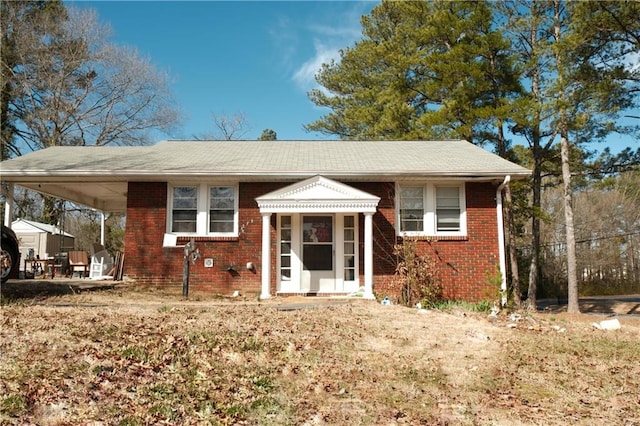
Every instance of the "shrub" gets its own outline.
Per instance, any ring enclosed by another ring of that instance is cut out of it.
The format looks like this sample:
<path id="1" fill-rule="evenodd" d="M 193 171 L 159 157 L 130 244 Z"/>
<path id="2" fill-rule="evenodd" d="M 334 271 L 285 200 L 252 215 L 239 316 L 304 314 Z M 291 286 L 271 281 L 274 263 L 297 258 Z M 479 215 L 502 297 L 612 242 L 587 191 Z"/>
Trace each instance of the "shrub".
<path id="1" fill-rule="evenodd" d="M 442 299 L 442 288 L 440 280 L 438 263 L 433 256 L 418 253 L 416 240 L 404 239 L 402 243 L 394 245 L 394 254 L 397 260 L 394 281 L 392 287 L 398 294 L 395 295 L 399 303 L 410 307 L 414 306 L 419 302 L 424 306 L 430 306 Z"/>

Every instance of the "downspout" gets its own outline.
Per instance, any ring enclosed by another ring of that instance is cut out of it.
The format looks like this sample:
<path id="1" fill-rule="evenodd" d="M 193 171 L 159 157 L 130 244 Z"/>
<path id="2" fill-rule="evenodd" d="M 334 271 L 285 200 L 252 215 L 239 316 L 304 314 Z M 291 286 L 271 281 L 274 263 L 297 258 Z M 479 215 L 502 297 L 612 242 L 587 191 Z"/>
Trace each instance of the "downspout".
<path id="1" fill-rule="evenodd" d="M 498 241 L 499 245 L 499 264 L 501 276 L 501 301 L 502 307 L 505 307 L 507 303 L 507 289 L 506 266 L 506 251 L 505 247 L 504 224 L 502 200 L 502 190 L 510 182 L 510 175 L 506 175 L 503 183 L 499 185 L 496 192 L 497 210 Z"/>

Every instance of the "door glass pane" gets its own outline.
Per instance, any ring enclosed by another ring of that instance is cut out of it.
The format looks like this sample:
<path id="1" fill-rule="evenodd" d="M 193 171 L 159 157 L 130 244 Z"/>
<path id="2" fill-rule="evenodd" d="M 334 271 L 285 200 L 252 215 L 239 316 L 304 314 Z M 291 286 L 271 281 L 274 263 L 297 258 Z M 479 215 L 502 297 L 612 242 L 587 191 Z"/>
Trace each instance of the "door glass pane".
<path id="1" fill-rule="evenodd" d="M 328 271 L 333 270 L 333 266 L 332 245 L 304 245 L 303 264 L 304 270 L 314 271 Z"/>
<path id="2" fill-rule="evenodd" d="M 345 229 L 344 232 L 344 237 L 345 241 L 353 241 L 354 239 L 354 229 Z"/>
<path id="3" fill-rule="evenodd" d="M 291 216 L 280 216 L 280 275 L 282 281 L 291 281 Z"/>
<path id="4" fill-rule="evenodd" d="M 345 280 L 348 281 L 354 281 L 355 279 L 355 271 L 352 269 L 347 269 L 349 270 L 345 270 Z"/>
<path id="5" fill-rule="evenodd" d="M 344 219 L 344 224 L 345 228 L 353 228 L 354 226 L 354 217 L 352 216 L 346 216 Z"/>
<path id="6" fill-rule="evenodd" d="M 303 242 L 330 243 L 333 241 L 332 217 L 328 216 L 306 216 L 303 220 Z"/>
<path id="7" fill-rule="evenodd" d="M 347 254 L 354 254 L 354 243 L 350 242 L 345 242 L 344 247 L 344 253 Z"/>
<path id="8" fill-rule="evenodd" d="M 303 254 L 302 258 L 303 264 L 303 269 L 311 271 L 329 271 L 333 270 L 333 216 L 303 216 Z"/>

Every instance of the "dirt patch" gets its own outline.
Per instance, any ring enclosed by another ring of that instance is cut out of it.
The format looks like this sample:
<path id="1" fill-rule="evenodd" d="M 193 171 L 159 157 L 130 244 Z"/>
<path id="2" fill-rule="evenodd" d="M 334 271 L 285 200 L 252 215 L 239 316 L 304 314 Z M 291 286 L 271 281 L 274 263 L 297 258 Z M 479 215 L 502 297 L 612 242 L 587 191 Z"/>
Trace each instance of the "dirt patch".
<path id="1" fill-rule="evenodd" d="M 267 301 L 241 297 L 235 298 L 194 295 L 194 299 L 182 300 L 178 292 L 144 292 L 124 287 L 15 300 L 3 306 L 0 322 L 0 423 L 5 424 L 339 424 L 445 424 L 468 425 L 537 424 L 617 424 L 640 425 L 640 405 L 636 390 L 640 384 L 640 326 L 633 318 L 621 318 L 622 330 L 607 333 L 592 327 L 595 315 L 503 313 L 495 317 L 454 308 L 448 312 L 419 310 L 355 299 L 326 299 L 274 298 Z"/>

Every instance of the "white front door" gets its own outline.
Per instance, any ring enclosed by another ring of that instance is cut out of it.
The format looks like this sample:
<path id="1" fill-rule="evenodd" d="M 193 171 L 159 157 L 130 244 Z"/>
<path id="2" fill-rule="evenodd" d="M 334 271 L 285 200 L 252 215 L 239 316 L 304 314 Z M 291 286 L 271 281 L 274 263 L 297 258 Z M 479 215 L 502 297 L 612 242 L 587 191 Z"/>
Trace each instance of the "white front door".
<path id="1" fill-rule="evenodd" d="M 334 229 L 334 215 L 322 214 L 324 215 L 303 215 L 301 227 L 302 255 L 301 291 L 310 293 L 334 291 L 335 287 L 336 270 L 335 265 L 335 249 L 334 242 L 335 238 Z"/>

